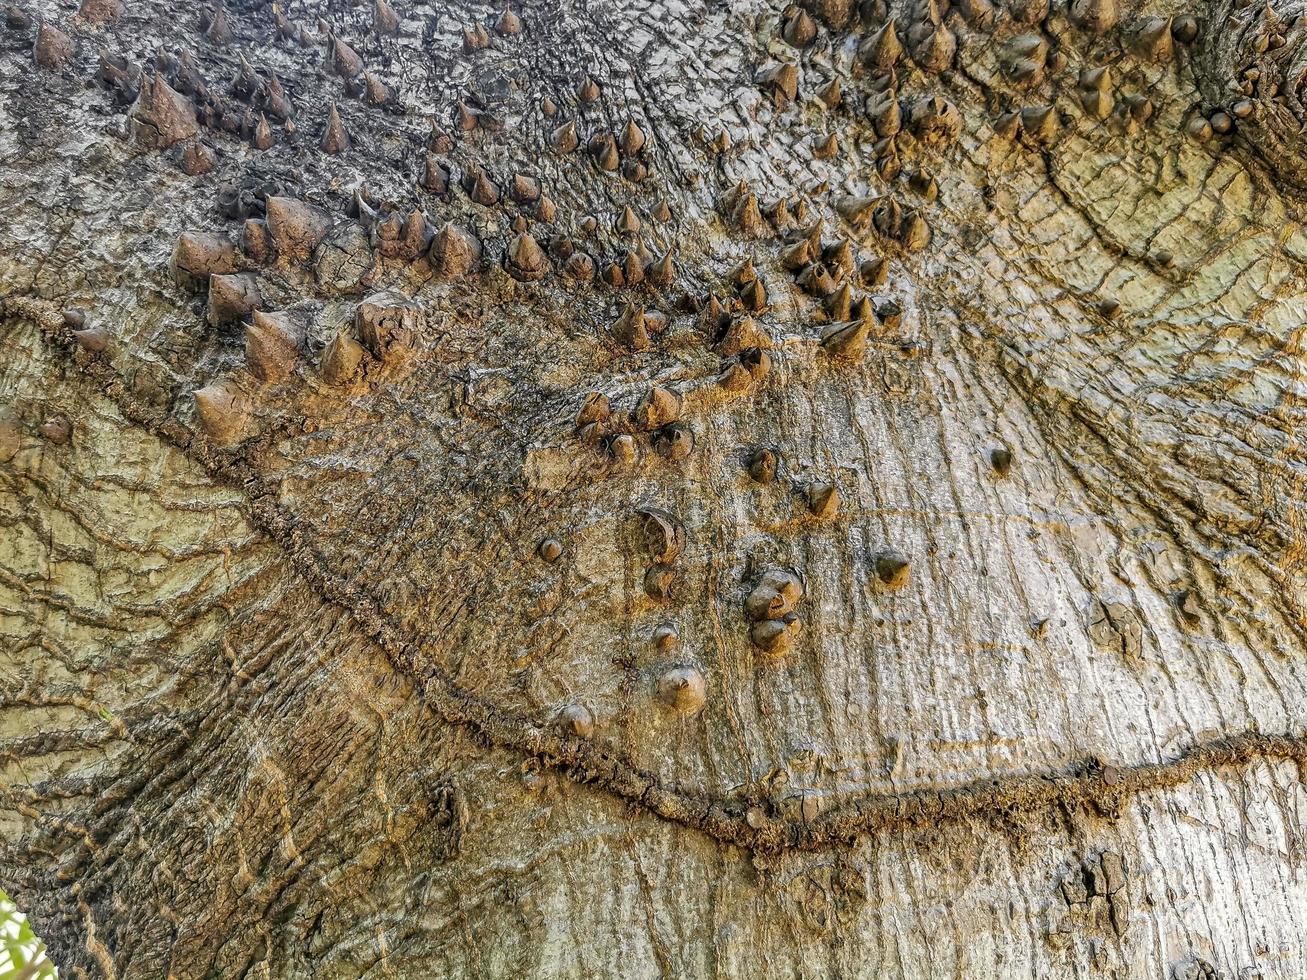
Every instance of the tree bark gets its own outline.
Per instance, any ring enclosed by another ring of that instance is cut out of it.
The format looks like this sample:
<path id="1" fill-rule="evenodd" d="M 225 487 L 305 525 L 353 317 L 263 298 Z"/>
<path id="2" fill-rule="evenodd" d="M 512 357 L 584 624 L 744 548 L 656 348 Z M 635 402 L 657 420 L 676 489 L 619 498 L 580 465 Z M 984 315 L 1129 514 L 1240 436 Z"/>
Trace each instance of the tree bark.
<path id="1" fill-rule="evenodd" d="M 7 11 L 1 64 L 0 637 L 0 877 L 68 977 L 1301 977 L 1306 966 L 1302 763 L 1307 760 L 1301 421 L 1307 18 L 1302 0 L 1126 4 L 1111 0 L 847 0 L 476 4 L 233 3 L 203 11 L 149 0 L 40 2 Z"/>

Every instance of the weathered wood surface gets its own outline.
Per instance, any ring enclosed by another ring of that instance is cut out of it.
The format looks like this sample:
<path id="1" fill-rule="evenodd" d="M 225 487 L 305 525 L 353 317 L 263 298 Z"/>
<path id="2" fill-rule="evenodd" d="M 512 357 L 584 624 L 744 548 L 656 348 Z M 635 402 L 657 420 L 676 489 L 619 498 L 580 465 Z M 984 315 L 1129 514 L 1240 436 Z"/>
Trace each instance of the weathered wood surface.
<path id="1" fill-rule="evenodd" d="M 507 12 L 471 4 L 234 3 L 218 11 L 147 0 L 10 7 L 0 42 L 0 412 L 0 875 L 70 976 L 1300 977 L 1305 975 L 1303 570 L 1301 421 L 1307 24 L 1304 3 L 928 2 L 528 3 Z"/>

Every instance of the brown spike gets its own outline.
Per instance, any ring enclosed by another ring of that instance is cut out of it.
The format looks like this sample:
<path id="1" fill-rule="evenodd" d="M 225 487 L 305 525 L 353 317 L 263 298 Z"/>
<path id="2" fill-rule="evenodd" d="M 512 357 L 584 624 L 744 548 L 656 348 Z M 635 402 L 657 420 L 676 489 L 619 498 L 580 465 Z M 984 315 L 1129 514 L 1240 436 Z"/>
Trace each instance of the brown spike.
<path id="1" fill-rule="evenodd" d="M 914 170 L 908 176 L 908 186 L 915 193 L 929 202 L 935 201 L 938 197 L 939 189 L 937 180 L 927 170 Z"/>
<path id="2" fill-rule="evenodd" d="M 577 415 L 575 426 L 578 430 L 593 422 L 606 422 L 611 416 L 611 409 L 610 402 L 607 396 L 599 392 L 592 392 L 586 396 L 582 406 Z"/>
<path id="3" fill-rule="evenodd" d="M 429 251 L 429 261 L 437 277 L 448 280 L 461 278 L 471 272 L 480 260 L 481 254 L 481 243 L 470 233 L 448 221 L 434 236 Z"/>
<path id="4" fill-rule="evenodd" d="M 453 137 L 439 127 L 433 118 L 431 125 L 431 131 L 428 137 L 428 147 L 431 152 L 441 155 L 446 155 L 452 152 L 455 146 Z"/>
<path id="5" fill-rule="evenodd" d="M 478 170 L 475 176 L 471 181 L 471 186 L 468 192 L 473 202 L 486 207 L 491 207 L 498 203 L 500 195 L 498 187 L 489 179 L 484 170 Z"/>
<path id="6" fill-rule="evenodd" d="M 387 0 L 374 0 L 373 9 L 373 29 L 377 34 L 386 35 L 395 35 L 399 33 L 400 19 Z"/>
<path id="7" fill-rule="evenodd" d="M 1199 30 L 1197 19 L 1191 15 L 1182 15 L 1174 19 L 1172 23 L 1172 34 L 1175 41 L 1181 44 L 1188 45 L 1193 43 L 1197 38 Z"/>
<path id="8" fill-rule="evenodd" d="M 261 264 L 271 261 L 275 256 L 275 250 L 266 220 L 251 217 L 246 219 L 242 227 L 241 240 L 241 250 L 251 261 Z"/>
<path id="9" fill-rule="evenodd" d="M 1020 114 L 1021 128 L 1033 138 L 1042 141 L 1047 141 L 1053 138 L 1057 131 L 1057 119 L 1052 105 L 1023 108 Z"/>
<path id="10" fill-rule="evenodd" d="M 821 335 L 821 346 L 833 356 L 855 359 L 861 357 L 865 351 L 869 329 L 869 321 L 864 318 L 855 321 L 843 323 L 839 322 L 833 323 L 824 328 Z"/>
<path id="11" fill-rule="evenodd" d="M 905 215 L 900 236 L 900 240 L 906 250 L 915 251 L 925 248 L 931 240 L 931 231 L 928 223 L 924 216 L 914 210 Z"/>
<path id="12" fill-rule="evenodd" d="M 577 98 L 581 103 L 586 104 L 596 101 L 600 96 L 600 88 L 594 80 L 587 74 L 577 89 Z"/>
<path id="13" fill-rule="evenodd" d="M 541 113 L 547 118 L 552 118 L 557 112 L 557 107 L 553 100 L 547 96 L 541 99 L 540 105 Z"/>
<path id="14" fill-rule="evenodd" d="M 724 367 L 717 379 L 717 385 L 730 394 L 739 394 L 748 390 L 752 385 L 752 377 L 744 366 L 737 361 L 732 361 Z"/>
<path id="15" fill-rule="evenodd" d="M 182 151 L 181 168 L 183 172 L 190 176 L 197 176 L 209 172 L 216 164 L 216 157 L 209 147 L 201 143 L 196 142 L 188 144 Z"/>
<path id="16" fill-rule="evenodd" d="M 1206 141 L 1212 138 L 1214 131 L 1210 121 L 1199 114 L 1195 114 L 1186 125 L 1186 132 L 1192 138 L 1199 141 Z"/>
<path id="17" fill-rule="evenodd" d="M 1102 35 L 1115 26 L 1119 19 L 1120 13 L 1117 0 L 1071 0 L 1069 12 L 1072 21 L 1092 34 Z"/>
<path id="18" fill-rule="evenodd" d="M 620 165 L 620 159 L 614 138 L 608 134 L 602 134 L 592 138 L 589 145 L 589 150 L 599 169 L 609 172 L 617 170 Z"/>
<path id="19" fill-rule="evenodd" d="M 882 287 L 886 284 L 888 276 L 888 265 L 884 258 L 876 257 L 863 263 L 859 271 L 860 277 L 864 285 L 871 287 Z"/>
<path id="20" fill-rule="evenodd" d="M 133 129 L 137 142 L 143 146 L 155 149 L 162 149 L 195 135 L 198 130 L 194 107 L 190 100 L 173 90 L 156 71 L 153 81 L 143 85 L 131 113 L 134 123 Z"/>
<path id="21" fill-rule="evenodd" d="M 893 137 L 901 130 L 902 122 L 901 105 L 892 92 L 868 99 L 867 113 L 878 136 L 888 139 Z"/>
<path id="22" fill-rule="evenodd" d="M 123 10 L 122 0 L 82 0 L 78 13 L 79 18 L 89 23 L 103 25 L 116 21 L 121 17 Z"/>
<path id="23" fill-rule="evenodd" d="M 252 139 L 253 145 L 257 148 L 265 151 L 271 148 L 274 144 L 275 140 L 270 126 L 265 116 L 260 113 L 258 120 Z"/>
<path id="24" fill-rule="evenodd" d="M 416 346 L 421 333 L 423 318 L 422 308 L 418 304 L 395 292 L 385 291 L 370 295 L 361 301 L 355 311 L 355 324 L 361 343 L 374 357 L 383 362 L 401 357 Z"/>
<path id="25" fill-rule="evenodd" d="M 845 239 L 841 240 L 823 250 L 822 257 L 825 264 L 841 276 L 852 272 L 854 267 L 853 249 L 849 241 Z"/>
<path id="26" fill-rule="evenodd" d="M 344 152 L 350 145 L 349 137 L 342 122 L 335 101 L 330 103 L 326 125 L 324 129 L 320 144 L 322 151 L 328 154 L 338 154 Z"/>
<path id="27" fill-rule="evenodd" d="M 209 324 L 216 326 L 238 321 L 251 314 L 253 310 L 262 308 L 262 299 L 255 277 L 248 273 L 216 274 L 210 276 L 209 296 L 207 316 Z"/>
<path id="28" fill-rule="evenodd" d="M 502 36 L 514 36 L 520 34 L 522 30 L 522 23 L 518 15 L 506 7 L 495 21 L 495 31 Z"/>
<path id="29" fill-rule="evenodd" d="M 758 312 L 766 308 L 767 302 L 767 295 L 762 282 L 757 278 L 740 289 L 739 298 L 744 308 L 752 312 Z"/>
<path id="30" fill-rule="evenodd" d="M 292 261 L 306 261 L 326 235 L 331 223 L 329 214 L 321 209 L 293 198 L 275 196 L 267 198 L 266 209 L 268 228 L 279 257 Z"/>
<path id="31" fill-rule="evenodd" d="M 109 334 L 102 329 L 97 327 L 72 330 L 72 336 L 81 348 L 91 353 L 104 353 L 108 348 L 110 339 Z"/>
<path id="32" fill-rule="evenodd" d="M 629 157 L 637 154 L 644 145 L 646 140 L 645 135 L 633 119 L 628 118 L 622 130 L 620 144 L 622 153 Z"/>
<path id="33" fill-rule="evenodd" d="M 233 381 L 222 380 L 193 391 L 193 396 L 198 417 L 209 441 L 219 446 L 227 446 L 239 441 L 247 434 L 251 421 L 250 407 L 247 399 Z"/>
<path id="34" fill-rule="evenodd" d="M 609 333 L 617 343 L 633 351 L 640 352 L 650 349 L 650 338 L 643 310 L 628 303 L 619 317 L 609 328 Z"/>
<path id="35" fill-rule="evenodd" d="M 549 274 L 551 267 L 547 257 L 536 241 L 529 233 L 523 232 L 515 237 L 510 243 L 505 259 L 506 269 L 514 278 L 524 282 L 539 281 Z"/>
<path id="36" fill-rule="evenodd" d="M 784 22 L 782 29 L 782 36 L 787 43 L 796 48 L 804 48 L 810 45 L 815 40 L 817 32 L 816 25 L 807 11 L 798 7 Z"/>
<path id="37" fill-rule="evenodd" d="M 647 431 L 661 428 L 679 420 L 682 408 L 682 399 L 678 394 L 667 388 L 654 385 L 642 397 L 633 413 L 633 422 L 639 429 Z"/>
<path id="38" fill-rule="evenodd" d="M 951 67 L 956 52 L 957 44 L 955 36 L 950 29 L 941 23 L 936 23 L 930 34 L 914 45 L 912 53 L 913 60 L 922 71 L 933 74 L 937 74 Z"/>
<path id="39" fill-rule="evenodd" d="M 895 549 L 886 549 L 876 554 L 873 559 L 873 568 L 876 575 L 881 584 L 890 588 L 899 588 L 907 583 L 910 573 L 910 560 L 904 555 Z"/>
<path id="40" fill-rule="evenodd" d="M 692 454 L 695 442 L 693 434 L 689 427 L 680 423 L 674 423 L 663 428 L 654 433 L 652 441 L 655 451 L 672 463 L 685 460 Z"/>
<path id="41" fill-rule="evenodd" d="M 464 27 L 462 45 L 464 54 L 470 54 L 488 47 L 490 40 L 489 35 L 484 26 L 479 23 L 470 28 Z"/>
<path id="42" fill-rule="evenodd" d="M 421 181 L 423 188 L 431 192 L 444 195 L 448 189 L 449 173 L 431 153 L 425 154 L 424 173 Z"/>
<path id="43" fill-rule="evenodd" d="M 646 279 L 651 285 L 660 286 L 667 286 L 673 284 L 676 275 L 671 252 L 669 248 L 660 259 L 650 262 L 645 273 Z"/>
<path id="44" fill-rule="evenodd" d="M 365 353 L 363 346 L 346 334 L 340 333 L 323 350 L 320 366 L 321 375 L 328 384 L 341 385 L 352 383 L 357 379 L 360 365 Z"/>
<path id="45" fill-rule="evenodd" d="M 629 250 L 625 256 L 622 268 L 623 275 L 626 285 L 633 286 L 640 284 L 644 279 L 644 265 L 639 255 L 633 250 Z"/>
<path id="46" fill-rule="evenodd" d="M 877 72 L 888 72 L 898 60 L 903 50 L 896 33 L 894 20 L 890 19 L 878 30 L 863 40 L 858 49 L 858 57 L 864 67 Z"/>
<path id="47" fill-rule="evenodd" d="M 511 191 L 512 198 L 520 203 L 533 203 L 541 198 L 541 189 L 539 181 L 525 174 L 518 173 L 514 175 Z"/>
<path id="48" fill-rule="evenodd" d="M 755 75 L 755 82 L 761 87 L 771 92 L 773 103 L 781 108 L 793 102 L 797 97 L 799 78 L 799 72 L 795 65 L 785 62 L 773 62 L 760 69 Z"/>
<path id="49" fill-rule="evenodd" d="M 997 12 L 990 0 L 958 0 L 953 5 L 959 12 L 970 28 L 980 31 L 989 31 L 993 26 L 997 17 Z"/>
<path id="50" fill-rule="evenodd" d="M 231 93 L 236 97 L 247 101 L 252 98 L 261 86 L 261 81 L 257 73 L 242 52 L 239 56 L 239 66 L 237 74 L 230 86 Z"/>
<path id="51" fill-rule="evenodd" d="M 626 205 L 619 216 L 615 224 L 615 229 L 618 234 L 626 236 L 637 234 L 642 226 L 640 220 L 631 207 Z"/>
<path id="52" fill-rule="evenodd" d="M 846 195 L 837 200 L 835 206 L 838 213 L 853 227 L 859 229 L 865 229 L 870 223 L 874 211 L 883 199 L 883 195 L 868 195 L 864 196 Z"/>
<path id="53" fill-rule="evenodd" d="M 836 289 L 836 284 L 828 269 L 821 263 L 813 263 L 804 269 L 799 275 L 796 280 L 800 287 L 811 295 L 818 296 L 827 296 Z"/>
<path id="54" fill-rule="evenodd" d="M 749 235 L 756 237 L 763 237 L 772 231 L 761 214 L 756 196 L 751 191 L 747 191 L 739 196 L 732 211 L 732 221 L 737 228 Z"/>
<path id="55" fill-rule="evenodd" d="M 733 321 L 726 315 L 726 327 L 713 345 L 713 349 L 723 356 L 731 356 L 740 354 L 746 350 L 772 347 L 772 339 L 765 330 L 760 327 L 752 317 L 746 315 Z"/>
<path id="56" fill-rule="evenodd" d="M 1133 40 L 1133 49 L 1138 57 L 1156 63 L 1163 63 L 1171 60 L 1173 53 L 1172 19 L 1153 15 L 1143 20 L 1136 31 Z"/>
<path id="57" fill-rule="evenodd" d="M 818 99 L 829 108 L 837 108 L 841 103 L 843 97 L 840 82 L 838 77 L 833 77 L 829 83 L 818 93 Z"/>
<path id="58" fill-rule="evenodd" d="M 1050 0 L 1008 0 L 1009 13 L 1018 24 L 1033 25 L 1042 21 L 1047 17 L 1050 11 Z"/>
<path id="59" fill-rule="evenodd" d="M 994 135 L 1004 139 L 1014 139 L 1019 131 L 1021 124 L 1020 114 L 1016 112 L 1009 112 L 999 115 L 994 121 Z"/>
<path id="60" fill-rule="evenodd" d="M 829 319 L 833 321 L 848 321 L 850 317 L 853 296 L 850 284 L 846 282 L 825 298 L 824 303 Z"/>
<path id="61" fill-rule="evenodd" d="M 1081 69 L 1078 80 L 1078 85 L 1082 90 L 1106 93 L 1111 90 L 1112 80 L 1110 67 L 1105 66 L 1089 69 Z"/>
<path id="62" fill-rule="evenodd" d="M 170 267 L 174 280 L 185 288 L 196 290 L 208 287 L 210 275 L 230 273 L 236 271 L 238 259 L 235 247 L 225 235 L 207 232 L 187 231 L 179 237 L 171 256 Z"/>
<path id="63" fill-rule="evenodd" d="M 344 41 L 333 35 L 329 39 L 330 62 L 333 71 L 338 75 L 348 80 L 357 76 L 363 69 L 363 62 L 359 55 Z"/>
<path id="64" fill-rule="evenodd" d="M 225 8 L 220 2 L 213 11 L 205 28 L 205 35 L 209 40 L 218 45 L 223 45 L 231 38 L 232 32 Z"/>
<path id="65" fill-rule="evenodd" d="M 556 151 L 565 154 L 574 151 L 579 143 L 575 121 L 571 120 L 555 129 L 552 133 L 550 138 L 551 144 Z"/>
<path id="66" fill-rule="evenodd" d="M 819 519 L 829 519 L 837 513 L 840 503 L 840 494 L 838 488 L 832 484 L 817 482 L 808 487 L 807 498 L 808 509 L 813 516 Z"/>
<path id="67" fill-rule="evenodd" d="M 704 706 L 706 699 L 706 683 L 701 672 L 692 666 L 677 666 L 666 671 L 659 677 L 656 686 L 657 699 L 681 716 L 691 716 L 698 713 Z"/>
<path id="68" fill-rule="evenodd" d="M 257 310 L 252 313 L 252 322 L 245 327 L 246 364 L 253 375 L 263 381 L 278 382 L 285 380 L 293 370 L 298 359 L 304 330 L 295 319 L 284 313 L 266 313 Z"/>
<path id="69" fill-rule="evenodd" d="M 410 261 L 427 252 L 436 232 L 423 211 L 415 207 L 403 222 L 398 251 L 399 257 Z"/>
<path id="70" fill-rule="evenodd" d="M 391 94 L 386 86 L 376 75 L 369 71 L 364 73 L 365 87 L 365 100 L 371 105 L 381 105 L 391 100 Z"/>
<path id="71" fill-rule="evenodd" d="M 471 132 L 479 126 L 479 117 L 466 103 L 460 100 L 456 105 L 453 112 L 453 126 L 461 132 Z"/>
<path id="72" fill-rule="evenodd" d="M 725 328 L 729 327 L 731 318 L 715 295 L 710 294 L 705 304 L 699 312 L 699 326 L 710 338 L 714 338 Z"/>
<path id="73" fill-rule="evenodd" d="M 267 96 L 265 102 L 265 112 L 275 118 L 283 121 L 289 120 L 293 113 L 293 108 L 274 71 L 271 75 L 267 88 Z"/>
<path id="74" fill-rule="evenodd" d="M 808 241 L 803 239 L 783 250 L 780 255 L 781 266 L 791 271 L 799 271 L 809 264 L 812 259 Z"/>
<path id="75" fill-rule="evenodd" d="M 1090 90 L 1080 92 L 1080 99 L 1082 106 L 1087 114 L 1099 120 L 1105 119 L 1110 115 L 1113 108 L 1113 99 L 1107 92 L 1096 90 Z"/>

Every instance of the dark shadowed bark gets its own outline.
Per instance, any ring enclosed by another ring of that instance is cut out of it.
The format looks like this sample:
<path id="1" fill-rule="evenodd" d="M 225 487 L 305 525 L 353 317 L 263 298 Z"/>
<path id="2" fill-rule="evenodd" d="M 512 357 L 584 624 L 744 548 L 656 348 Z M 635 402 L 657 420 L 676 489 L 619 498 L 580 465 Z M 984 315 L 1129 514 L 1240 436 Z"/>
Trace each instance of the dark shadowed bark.
<path id="1" fill-rule="evenodd" d="M 1302 415 L 1307 4 L 1099 0 L 762 0 L 475 3 L 234 2 L 210 9 L 145 0 L 39 1 L 7 8 L 0 48 L 0 876 L 69 977 L 1302 977 L 1307 969 L 1303 762 L 1307 762 Z"/>

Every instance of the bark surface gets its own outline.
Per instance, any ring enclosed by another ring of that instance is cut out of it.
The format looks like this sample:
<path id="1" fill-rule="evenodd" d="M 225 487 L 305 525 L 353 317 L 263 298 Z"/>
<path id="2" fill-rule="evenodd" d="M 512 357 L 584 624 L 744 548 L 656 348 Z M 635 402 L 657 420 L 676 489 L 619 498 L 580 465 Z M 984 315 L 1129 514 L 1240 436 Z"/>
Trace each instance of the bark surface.
<path id="1" fill-rule="evenodd" d="M 233 2 L 213 9 L 143 0 L 38 1 L 6 8 L 0 43 L 0 877 L 69 977 L 1300 977 L 1307 973 L 1303 762 L 1307 762 L 1302 411 L 1307 169 L 1307 4 L 1216 0 L 898 0 L 525 2 L 505 10 L 472 3 Z"/>

